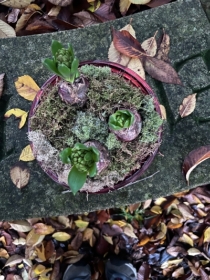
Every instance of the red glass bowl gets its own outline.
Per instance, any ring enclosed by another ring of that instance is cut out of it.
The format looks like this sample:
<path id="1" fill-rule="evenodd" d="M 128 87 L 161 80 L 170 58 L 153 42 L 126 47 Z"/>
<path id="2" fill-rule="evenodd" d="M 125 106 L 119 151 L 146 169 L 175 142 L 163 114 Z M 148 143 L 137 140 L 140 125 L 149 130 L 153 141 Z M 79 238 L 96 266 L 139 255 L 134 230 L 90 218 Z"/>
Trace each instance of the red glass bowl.
<path id="1" fill-rule="evenodd" d="M 96 60 L 92 61 L 87 61 L 80 63 L 80 66 L 87 64 L 91 65 L 104 67 L 105 66 L 110 67 L 113 74 L 114 73 L 119 74 L 126 80 L 136 87 L 140 88 L 142 92 L 146 95 L 152 96 L 155 108 L 155 109 L 161 117 L 161 114 L 158 100 L 154 92 L 149 86 L 140 76 L 130 69 L 126 67 L 116 63 L 105 61 Z M 97 192 L 94 192 L 94 194 L 101 193 L 105 193 L 119 189 L 127 185 L 135 182 L 145 171 L 150 165 L 154 159 L 155 155 L 157 154 L 158 148 L 151 155 L 145 158 L 140 169 L 136 171 L 131 175 L 122 181 L 119 182 L 112 187 L 107 186 L 107 187 Z M 50 84 L 54 84 L 59 78 L 55 75 L 54 75 L 45 82 L 37 94 L 32 104 L 29 114 L 28 131 L 31 132 L 30 123 L 30 119 L 34 114 L 38 106 L 44 91 Z M 57 175 L 50 168 L 47 170 L 42 168 L 44 172 L 53 180 L 57 183 L 61 184 L 58 180 Z M 158 131 L 158 142 L 160 143 L 161 139 L 162 127 L 160 127 Z M 68 184 L 62 183 L 62 185 L 69 188 Z M 40 165 L 42 167 L 42 163 L 38 162 Z M 33 151 L 33 146 L 31 143 L 31 145 Z"/>

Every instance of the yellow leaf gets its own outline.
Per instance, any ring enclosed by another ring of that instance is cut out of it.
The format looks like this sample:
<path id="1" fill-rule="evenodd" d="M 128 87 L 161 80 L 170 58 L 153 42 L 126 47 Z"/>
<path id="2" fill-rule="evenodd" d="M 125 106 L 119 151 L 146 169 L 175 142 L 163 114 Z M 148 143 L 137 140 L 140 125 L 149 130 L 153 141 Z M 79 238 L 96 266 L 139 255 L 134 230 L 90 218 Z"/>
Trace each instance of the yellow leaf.
<path id="1" fill-rule="evenodd" d="M 210 242 L 210 227 L 208 227 L 204 232 L 204 244 L 206 242 Z"/>
<path id="2" fill-rule="evenodd" d="M 164 269 L 173 265 L 177 265 L 183 261 L 183 259 L 175 259 L 173 260 L 164 262 L 161 266 L 161 269 Z"/>
<path id="3" fill-rule="evenodd" d="M 7 118 L 11 116 L 12 115 L 13 115 L 18 118 L 21 118 L 19 125 L 19 129 L 21 129 L 24 125 L 26 121 L 28 114 L 29 113 L 25 111 L 18 108 L 14 108 L 9 110 L 5 113 L 4 117 Z"/>
<path id="4" fill-rule="evenodd" d="M 148 236 L 144 236 L 137 245 L 139 246 L 143 246 L 149 242 L 150 240 L 150 238 Z"/>
<path id="5" fill-rule="evenodd" d="M 0 20 L 0 38 L 16 37 L 16 34 L 14 29 L 8 24 L 2 20 Z"/>
<path id="6" fill-rule="evenodd" d="M 20 155 L 19 160 L 26 161 L 32 161 L 36 158 L 34 156 L 30 145 L 27 145 L 22 151 Z"/>
<path id="7" fill-rule="evenodd" d="M 38 86 L 35 82 L 30 76 L 26 75 L 19 77 L 15 83 L 15 86 L 17 90 L 19 95 L 26 99 L 30 101 L 33 101 L 36 95 L 40 88 Z"/>
<path id="8" fill-rule="evenodd" d="M 123 221 L 119 220 L 115 220 L 114 222 L 112 219 L 111 224 L 113 225 L 114 224 L 120 226 L 118 227 L 123 227 L 127 225 L 127 223 Z"/>
<path id="9" fill-rule="evenodd" d="M 74 221 L 77 227 L 80 228 L 86 228 L 88 226 L 89 222 L 81 220 L 78 220 Z"/>
<path id="10" fill-rule="evenodd" d="M 1 248 L 0 249 L 0 257 L 3 258 L 8 259 L 9 258 L 9 254 L 8 253 L 5 249 Z"/>
<path id="11" fill-rule="evenodd" d="M 156 205 L 154 206 L 149 210 L 152 212 L 156 214 L 162 214 L 162 210 L 160 206 Z"/>
<path id="12" fill-rule="evenodd" d="M 152 0 L 129 0 L 132 4 L 143 5 L 148 3 Z"/>
<path id="13" fill-rule="evenodd" d="M 39 248 L 37 246 L 35 249 L 37 253 L 38 258 L 44 262 L 45 261 L 46 261 L 45 253 L 45 249 L 43 244 L 43 242 Z"/>
<path id="14" fill-rule="evenodd" d="M 57 232 L 52 235 L 52 237 L 58 241 L 59 241 L 63 242 L 69 240 L 71 237 L 72 236 L 65 232 Z"/>
<path id="15" fill-rule="evenodd" d="M 44 272 L 46 269 L 46 267 L 40 264 L 39 264 L 34 268 L 33 272 L 34 270 L 34 272 L 37 276 Z"/>
<path id="16" fill-rule="evenodd" d="M 125 15 L 129 8 L 131 4 L 132 3 L 128 0 L 120 0 L 119 5 L 120 11 L 122 15 Z"/>
<path id="17" fill-rule="evenodd" d="M 28 6 L 32 1 L 33 0 L 20 0 L 22 1 L 18 0 L 4 0 L 6 1 L 1 1 L 1 5 L 4 5 L 8 7 L 17 8 L 24 8 Z"/>
<path id="18" fill-rule="evenodd" d="M 113 241 L 111 236 L 107 236 L 103 235 L 104 239 L 110 244 L 113 245 Z"/>
<path id="19" fill-rule="evenodd" d="M 157 31 L 156 31 L 153 37 L 151 37 L 145 40 L 141 45 L 142 47 L 148 55 L 154 57 L 156 55 L 157 49 L 157 43 L 155 37 L 157 33 Z"/>
<path id="20" fill-rule="evenodd" d="M 187 255 L 194 256 L 201 254 L 201 253 L 198 249 L 194 248 L 189 248 L 191 249 L 188 249 L 187 253 L 189 254 Z"/>
<path id="21" fill-rule="evenodd" d="M 94 12 L 100 7 L 101 3 L 100 1 L 97 1 L 97 3 L 93 3 L 96 1 L 91 1 L 90 4 L 90 6 L 87 10 L 91 11 L 89 12 Z"/>
<path id="22" fill-rule="evenodd" d="M 193 241 L 188 235 L 184 233 L 183 236 L 178 239 L 178 241 L 189 244 L 192 248 L 193 246 Z"/>

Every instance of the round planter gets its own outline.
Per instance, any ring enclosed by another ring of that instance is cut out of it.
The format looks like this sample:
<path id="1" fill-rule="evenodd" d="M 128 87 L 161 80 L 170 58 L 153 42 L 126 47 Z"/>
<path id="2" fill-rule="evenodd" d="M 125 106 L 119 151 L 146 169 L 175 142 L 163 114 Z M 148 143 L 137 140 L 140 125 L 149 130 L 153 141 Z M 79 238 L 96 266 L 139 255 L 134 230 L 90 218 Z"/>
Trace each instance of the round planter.
<path id="1" fill-rule="evenodd" d="M 98 66 L 107 66 L 111 68 L 112 73 L 120 74 L 122 77 L 136 87 L 140 88 L 142 92 L 146 95 L 152 96 L 155 108 L 155 109 L 160 116 L 161 114 L 158 100 L 153 91 L 149 86 L 140 76 L 130 69 L 126 67 L 116 63 L 105 61 L 96 60 L 94 61 L 87 61 L 80 63 L 80 66 L 87 64 Z M 119 189 L 127 185 L 135 182 L 145 171 L 150 165 L 154 159 L 154 158 L 157 153 L 158 147 L 151 155 L 144 159 L 141 168 L 128 177 L 114 185 L 114 187 L 107 187 L 97 192 L 91 192 L 94 194 L 101 193 L 105 193 Z M 52 85 L 60 79 L 58 76 L 54 75 L 47 80 L 40 89 L 33 101 L 29 114 L 28 131 L 31 132 L 30 119 L 34 114 L 39 104 L 44 91 L 49 85 Z M 57 174 L 54 173 L 50 168 L 50 166 L 48 170 L 42 168 L 42 163 L 38 161 L 39 164 L 45 173 L 53 180 L 57 183 L 61 184 L 58 180 Z M 161 143 L 161 138 L 162 126 L 158 129 L 158 142 Z M 69 188 L 68 184 L 62 183 L 62 185 Z M 33 144 L 31 143 L 32 151 L 33 149 Z"/>

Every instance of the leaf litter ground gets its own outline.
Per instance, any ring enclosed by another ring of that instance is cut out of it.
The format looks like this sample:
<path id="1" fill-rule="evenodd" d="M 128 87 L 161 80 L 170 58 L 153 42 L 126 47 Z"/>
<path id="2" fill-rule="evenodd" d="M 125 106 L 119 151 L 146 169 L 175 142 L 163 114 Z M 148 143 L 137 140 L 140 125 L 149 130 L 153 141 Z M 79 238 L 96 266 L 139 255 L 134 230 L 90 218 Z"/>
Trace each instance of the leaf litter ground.
<path id="1" fill-rule="evenodd" d="M 111 255 L 116 255 L 133 263 L 138 272 L 138 279 L 209 279 L 210 271 L 210 194 L 209 187 L 205 186 L 166 197 L 159 198 L 155 200 L 149 199 L 142 203 L 138 203 L 117 209 L 109 209 L 75 215 L 41 218 L 37 218 L 0 223 L 1 230 L 0 239 L 0 279 L 22 279 L 57 280 L 62 279 L 63 273 L 68 265 L 76 262 L 83 258 L 91 265 L 92 279 L 105 279 L 104 272 L 104 264 Z"/>

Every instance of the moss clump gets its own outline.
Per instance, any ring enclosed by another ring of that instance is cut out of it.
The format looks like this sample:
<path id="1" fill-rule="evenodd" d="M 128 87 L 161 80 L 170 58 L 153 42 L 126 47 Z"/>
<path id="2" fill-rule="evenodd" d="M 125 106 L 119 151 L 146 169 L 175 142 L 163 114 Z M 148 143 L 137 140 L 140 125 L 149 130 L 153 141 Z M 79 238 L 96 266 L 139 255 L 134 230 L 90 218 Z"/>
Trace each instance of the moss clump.
<path id="1" fill-rule="evenodd" d="M 75 124 L 72 128 L 72 133 L 76 135 L 76 136 L 80 141 L 82 143 L 86 142 L 88 140 L 92 139 L 97 140 L 102 143 L 105 141 L 106 137 L 108 134 L 108 125 L 105 121 L 101 121 L 99 117 L 95 117 L 93 113 L 79 111 L 78 110 Z"/>
<path id="2" fill-rule="evenodd" d="M 110 150 L 120 148 L 120 147 L 122 143 L 122 142 L 119 141 L 115 135 L 116 134 L 110 133 L 109 132 L 108 138 L 107 136 L 105 144 L 109 151 Z"/>
<path id="3" fill-rule="evenodd" d="M 108 168 L 94 178 L 89 180 L 99 187 L 109 185 L 109 182 L 103 182 L 104 178 L 109 178 L 109 175 L 114 173 L 114 177 L 122 180 L 140 168 L 143 161 L 156 150 L 159 145 L 157 141 L 157 133 L 162 121 L 159 115 L 155 111 L 152 97 L 144 95 L 139 88 L 133 86 L 123 78 L 116 74 L 112 74 L 109 68 L 86 65 L 80 69 L 89 81 L 89 86 L 87 94 L 88 98 L 87 102 L 82 109 L 62 102 L 57 92 L 58 87 L 54 86 L 47 89 L 43 96 L 40 104 L 31 120 L 31 126 L 32 130 L 40 130 L 45 136 L 52 146 L 61 151 L 64 147 L 73 147 L 76 142 L 85 142 L 89 140 L 97 140 L 107 147 L 111 162 Z M 107 123 L 109 116 L 117 110 L 123 108 L 136 108 L 142 119 L 142 131 L 136 139 L 130 142 L 122 142 L 116 138 L 114 134 L 109 132 Z"/>

